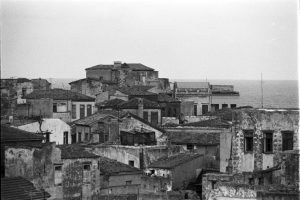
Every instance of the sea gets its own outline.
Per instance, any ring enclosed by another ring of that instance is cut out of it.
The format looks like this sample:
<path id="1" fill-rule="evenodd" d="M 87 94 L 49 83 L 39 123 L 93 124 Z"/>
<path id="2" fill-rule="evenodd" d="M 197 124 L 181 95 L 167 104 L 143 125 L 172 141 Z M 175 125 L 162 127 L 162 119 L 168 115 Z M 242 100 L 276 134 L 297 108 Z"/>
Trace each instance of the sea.
<path id="1" fill-rule="evenodd" d="M 239 92 L 240 94 L 238 106 L 251 106 L 255 108 L 260 108 L 263 102 L 263 108 L 299 108 L 299 88 L 297 80 L 247 80 L 207 80 L 211 84 L 219 84 L 232 85 L 234 86 L 234 90 Z M 68 89 L 71 87 L 68 83 L 78 79 L 70 79 L 72 78 L 63 79 L 49 78 L 48 81 L 52 83 L 52 88 L 59 88 Z M 175 80 L 170 80 L 171 82 L 178 81 L 203 82 L 203 80 L 187 79 L 177 79 Z"/>

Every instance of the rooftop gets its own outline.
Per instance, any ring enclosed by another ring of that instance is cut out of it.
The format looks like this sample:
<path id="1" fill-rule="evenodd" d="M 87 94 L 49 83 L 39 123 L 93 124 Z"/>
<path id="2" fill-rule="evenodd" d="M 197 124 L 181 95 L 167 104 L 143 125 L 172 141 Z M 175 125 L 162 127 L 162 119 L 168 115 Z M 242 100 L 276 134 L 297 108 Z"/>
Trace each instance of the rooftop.
<path id="1" fill-rule="evenodd" d="M 122 100 L 123 99 L 116 99 L 118 98 L 110 100 L 109 100 L 102 102 L 98 104 L 96 104 L 103 108 L 117 108 L 118 105 L 126 101 Z"/>
<path id="2" fill-rule="evenodd" d="M 24 97 L 24 99 L 36 99 L 49 98 L 55 100 L 64 100 L 81 101 L 90 101 L 94 102 L 95 100 L 96 99 L 79 93 L 71 92 L 70 90 L 56 89 L 52 89 L 50 90 L 36 90 L 29 94 Z"/>
<path id="3" fill-rule="evenodd" d="M 177 86 L 177 88 L 209 88 L 209 82 L 176 82 Z"/>
<path id="4" fill-rule="evenodd" d="M 117 82 L 110 81 L 106 80 L 102 80 L 94 78 L 88 77 L 89 78 L 85 78 L 73 81 L 68 84 L 72 84 L 85 81 L 95 81 L 100 82 L 104 84 L 117 84 Z"/>
<path id="5" fill-rule="evenodd" d="M 180 101 L 174 98 L 169 95 L 165 94 L 158 94 L 158 102 L 180 102 Z"/>
<path id="6" fill-rule="evenodd" d="M 47 199 L 50 197 L 49 193 L 45 192 L 44 190 L 40 190 L 34 187 L 33 183 L 21 177 L 15 177 L 11 178 L 1 178 L 1 199 L 6 200 L 29 200 L 33 199 L 38 200 Z"/>
<path id="7" fill-rule="evenodd" d="M 81 146 L 77 144 L 73 144 L 69 145 L 57 145 L 58 148 L 61 149 L 61 159 L 70 159 L 87 158 L 98 158 L 99 156 L 93 153 L 91 153 L 87 151 Z"/>
<path id="8" fill-rule="evenodd" d="M 121 117 L 126 117 L 127 114 L 127 117 L 131 117 L 136 119 L 144 123 L 145 124 L 146 124 L 151 127 L 163 133 L 167 132 L 163 129 L 154 125 L 147 121 L 139 117 L 138 116 L 128 112 L 129 113 L 127 113 Z"/>
<path id="9" fill-rule="evenodd" d="M 199 154 L 189 153 L 181 153 L 176 155 L 168 157 L 163 157 L 154 162 L 149 165 L 149 168 L 155 168 L 168 169 L 172 169 L 180 165 L 195 159 L 204 155 Z"/>
<path id="10" fill-rule="evenodd" d="M 104 65 L 102 64 L 87 68 L 84 70 L 90 70 L 101 69 L 112 70 L 116 69 L 129 68 L 134 71 L 154 71 L 154 69 L 146 66 L 140 63 L 122 63 L 124 64 L 120 64 L 122 65 L 115 68 L 113 64 L 111 65 Z"/>
<path id="11" fill-rule="evenodd" d="M 160 109 L 160 105 L 158 103 L 151 101 L 147 99 L 140 98 L 134 98 L 130 100 L 122 103 L 118 106 L 122 109 L 138 109 L 139 101 L 141 99 L 142 99 L 143 103 L 143 108 L 146 109 Z"/>
<path id="12" fill-rule="evenodd" d="M 220 135 L 221 133 L 217 131 L 215 132 L 205 132 L 201 133 L 189 132 L 190 133 L 184 132 L 180 132 L 176 131 L 168 130 L 168 137 L 169 141 L 173 144 L 181 145 L 182 144 L 191 144 L 207 146 L 210 145 L 219 145 L 220 143 Z"/>
<path id="13" fill-rule="evenodd" d="M 130 95 L 155 95 L 157 94 L 147 91 L 149 90 L 155 86 L 142 86 L 137 85 L 133 86 L 127 87 L 122 87 L 115 89 L 125 94 Z"/>
<path id="14" fill-rule="evenodd" d="M 17 142 L 34 141 L 38 141 L 43 142 L 41 141 L 45 138 L 43 136 L 35 133 L 29 132 L 16 128 L 10 127 L 6 125 L 1 125 L 1 143 L 10 142 Z"/>
<path id="15" fill-rule="evenodd" d="M 111 111 L 112 112 L 100 112 L 102 111 L 98 112 L 90 116 L 84 117 L 86 118 L 79 119 L 75 121 L 74 121 L 70 124 L 73 124 L 85 126 L 89 126 L 95 123 L 99 122 L 105 118 L 109 117 L 113 118 L 117 118 L 117 116 L 115 116 L 115 112 Z"/>
<path id="16" fill-rule="evenodd" d="M 103 174 L 108 175 L 112 174 L 127 173 L 141 173 L 141 170 L 137 168 L 125 164 L 105 157 L 100 157 L 100 173 Z"/>

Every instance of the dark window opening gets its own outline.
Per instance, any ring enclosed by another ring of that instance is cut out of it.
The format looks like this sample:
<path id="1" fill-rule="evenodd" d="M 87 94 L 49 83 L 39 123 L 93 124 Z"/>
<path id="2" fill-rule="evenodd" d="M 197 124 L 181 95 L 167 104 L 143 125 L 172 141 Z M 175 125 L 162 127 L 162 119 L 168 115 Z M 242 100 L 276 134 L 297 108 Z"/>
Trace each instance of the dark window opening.
<path id="1" fill-rule="evenodd" d="M 187 144 L 187 150 L 193 150 L 194 149 L 194 145 L 192 144 Z"/>
<path id="2" fill-rule="evenodd" d="M 213 181 L 211 182 L 212 188 L 213 189 L 215 189 L 215 184 L 216 186 L 217 181 Z"/>
<path id="3" fill-rule="evenodd" d="M 212 104 L 212 107 L 214 108 L 214 112 L 215 111 L 219 110 L 219 104 Z"/>
<path id="4" fill-rule="evenodd" d="M 222 104 L 222 109 L 227 108 L 228 108 L 228 104 Z"/>
<path id="5" fill-rule="evenodd" d="M 258 180 L 258 184 L 260 185 L 264 185 L 264 178 L 262 177 L 261 176 Z"/>
<path id="6" fill-rule="evenodd" d="M 71 136 L 71 140 L 72 144 L 76 143 L 76 134 L 72 134 Z"/>
<path id="7" fill-rule="evenodd" d="M 254 178 L 249 178 L 249 185 L 254 185 Z"/>
<path id="8" fill-rule="evenodd" d="M 131 185 L 132 183 L 131 179 L 130 181 L 126 181 L 126 185 Z"/>
<path id="9" fill-rule="evenodd" d="M 106 134 L 104 134 L 104 142 L 107 142 L 108 140 L 108 135 Z"/>
<path id="10" fill-rule="evenodd" d="M 84 118 L 85 116 L 85 105 L 80 105 L 80 118 Z"/>
<path id="11" fill-rule="evenodd" d="M 129 160 L 129 165 L 133 167 L 134 167 L 134 161 L 133 160 Z"/>
<path id="12" fill-rule="evenodd" d="M 207 113 L 208 113 L 208 105 L 202 105 L 202 113 L 203 115 Z"/>
<path id="13" fill-rule="evenodd" d="M 26 88 L 22 88 L 22 96 L 23 98 L 26 94 Z"/>
<path id="14" fill-rule="evenodd" d="M 151 175 L 154 174 L 155 174 L 155 170 L 150 170 Z"/>
<path id="15" fill-rule="evenodd" d="M 243 131 L 244 133 L 244 148 L 245 152 L 252 152 L 253 150 L 253 135 L 254 131 L 252 130 L 245 130 Z"/>
<path id="16" fill-rule="evenodd" d="M 76 105 L 74 105 L 76 104 L 72 105 L 72 119 L 76 119 L 77 118 L 76 113 Z"/>
<path id="17" fill-rule="evenodd" d="M 57 103 L 53 103 L 53 112 L 57 112 Z"/>
<path id="18" fill-rule="evenodd" d="M 62 170 L 62 166 L 60 164 L 59 166 L 55 166 L 55 171 L 61 171 Z"/>
<path id="19" fill-rule="evenodd" d="M 91 105 L 87 105 L 87 116 L 90 116 L 92 113 L 92 106 Z"/>
<path id="20" fill-rule="evenodd" d="M 50 132 L 47 132 L 45 133 L 46 137 L 46 142 L 50 142 Z"/>
<path id="21" fill-rule="evenodd" d="M 188 193 L 185 193 L 184 198 L 185 199 L 189 199 L 189 197 Z"/>
<path id="22" fill-rule="evenodd" d="M 294 132 L 292 131 L 282 131 L 282 151 L 291 150 L 293 150 L 293 140 Z"/>
<path id="23" fill-rule="evenodd" d="M 156 125 L 158 124 L 158 112 L 151 112 L 151 124 Z"/>
<path id="24" fill-rule="evenodd" d="M 173 116 L 176 117 L 177 117 L 177 112 L 176 108 L 172 109 L 174 110 Z"/>
<path id="25" fill-rule="evenodd" d="M 84 164 L 83 167 L 84 170 L 86 171 L 90 171 L 90 164 Z"/>
<path id="26" fill-rule="evenodd" d="M 147 121 L 148 121 L 148 112 L 143 112 L 143 119 Z"/>
<path id="27" fill-rule="evenodd" d="M 85 133 L 85 141 L 88 141 L 89 139 L 89 133 Z"/>
<path id="28" fill-rule="evenodd" d="M 66 144 L 68 144 L 68 131 L 65 131 L 64 134 L 64 139 L 63 143 Z"/>
<path id="29" fill-rule="evenodd" d="M 232 108 L 236 108 L 237 105 L 235 104 L 231 104 L 230 107 Z"/>
<path id="30" fill-rule="evenodd" d="M 78 132 L 78 142 L 81 142 L 81 132 Z"/>
<path id="31" fill-rule="evenodd" d="M 272 153 L 273 149 L 273 132 L 271 131 L 265 131 L 264 134 L 264 152 L 267 153 Z"/>
<path id="32" fill-rule="evenodd" d="M 197 105 L 194 105 L 194 116 L 197 116 Z"/>

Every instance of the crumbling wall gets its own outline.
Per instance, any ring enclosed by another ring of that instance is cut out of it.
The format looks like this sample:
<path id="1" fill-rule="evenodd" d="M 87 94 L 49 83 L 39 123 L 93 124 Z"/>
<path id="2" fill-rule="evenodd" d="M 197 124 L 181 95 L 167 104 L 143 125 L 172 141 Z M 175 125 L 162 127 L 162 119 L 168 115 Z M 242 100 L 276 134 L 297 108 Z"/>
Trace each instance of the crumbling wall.
<path id="1" fill-rule="evenodd" d="M 232 152 L 232 165 L 234 173 L 239 173 L 245 171 L 263 170 L 274 166 L 278 164 L 278 160 L 280 157 L 280 153 L 282 150 L 282 130 L 288 130 L 294 132 L 294 143 L 293 145 L 294 149 L 298 149 L 299 139 L 298 132 L 299 112 L 295 111 L 271 111 L 257 110 L 252 109 L 248 110 L 244 110 L 238 111 L 235 114 L 234 133 L 232 143 L 233 143 Z M 263 140 L 263 131 L 268 130 L 273 131 L 273 151 L 270 153 L 264 153 Z M 244 145 L 244 135 L 243 131 L 248 129 L 252 129 L 254 131 L 253 138 L 253 152 L 245 152 Z"/>

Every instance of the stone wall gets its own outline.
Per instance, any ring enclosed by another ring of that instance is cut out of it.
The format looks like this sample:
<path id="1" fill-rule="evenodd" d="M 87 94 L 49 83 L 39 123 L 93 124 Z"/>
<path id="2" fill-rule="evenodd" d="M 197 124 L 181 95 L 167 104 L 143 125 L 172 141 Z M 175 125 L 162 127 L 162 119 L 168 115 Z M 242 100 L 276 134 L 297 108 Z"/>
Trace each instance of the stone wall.
<path id="1" fill-rule="evenodd" d="M 293 131 L 294 135 L 293 148 L 297 149 L 299 145 L 298 127 L 299 119 L 299 111 L 272 111 L 257 110 L 252 109 L 246 110 L 236 111 L 234 118 L 235 118 L 233 139 L 232 141 L 233 145 L 232 150 L 232 165 L 234 173 L 239 173 L 244 171 L 263 170 L 275 166 L 278 162 L 280 156 L 280 152 L 282 152 L 282 135 L 281 131 Z M 273 131 L 273 151 L 270 153 L 264 153 L 263 138 L 263 131 L 268 130 Z M 245 152 L 244 145 L 244 134 L 243 130 L 248 130 L 250 129 L 254 131 L 253 138 L 253 152 Z"/>

